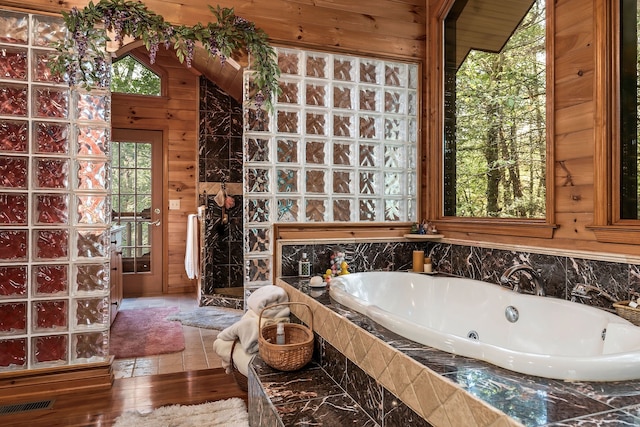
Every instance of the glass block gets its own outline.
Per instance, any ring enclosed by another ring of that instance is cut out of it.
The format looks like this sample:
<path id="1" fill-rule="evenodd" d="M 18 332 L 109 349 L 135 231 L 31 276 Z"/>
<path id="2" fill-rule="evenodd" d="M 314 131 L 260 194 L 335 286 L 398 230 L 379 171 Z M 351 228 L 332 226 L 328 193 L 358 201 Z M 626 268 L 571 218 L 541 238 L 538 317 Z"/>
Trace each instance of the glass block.
<path id="1" fill-rule="evenodd" d="M 306 60 L 306 77 L 325 78 L 329 78 L 328 70 L 329 60 L 329 56 L 325 54 L 316 54 L 308 53 Z"/>
<path id="2" fill-rule="evenodd" d="M 333 144 L 333 165 L 354 165 L 353 157 L 355 153 L 355 150 L 352 143 L 344 142 L 337 142 Z"/>
<path id="3" fill-rule="evenodd" d="M 353 176 L 353 172 L 349 171 L 333 170 L 333 193 L 340 194 L 354 194 L 354 187 L 353 183 L 354 179 Z"/>
<path id="4" fill-rule="evenodd" d="M 359 221 L 377 221 L 376 214 L 376 200 L 372 199 L 359 200 Z"/>
<path id="5" fill-rule="evenodd" d="M 247 217 L 247 221 L 250 223 L 261 223 L 270 221 L 270 199 L 247 199 L 246 207 Z"/>
<path id="6" fill-rule="evenodd" d="M 35 184 L 36 188 L 49 189 L 67 189 L 69 181 L 68 177 L 69 173 L 69 162 L 67 159 L 47 158 L 34 158 L 35 180 Z"/>
<path id="7" fill-rule="evenodd" d="M 373 144 L 367 144 L 361 143 L 359 147 L 359 165 L 365 167 L 378 167 L 377 154 L 378 146 Z"/>
<path id="8" fill-rule="evenodd" d="M 353 100 L 354 95 L 355 97 L 356 89 L 354 86 L 346 85 L 334 85 L 333 90 L 333 107 L 339 109 L 353 109 L 355 106 Z"/>
<path id="9" fill-rule="evenodd" d="M 399 114 L 405 114 L 406 97 L 404 92 L 400 91 L 388 90 L 384 90 L 384 111 L 388 113 Z"/>
<path id="10" fill-rule="evenodd" d="M 33 267 L 34 295 L 37 296 L 61 296 L 68 295 L 69 284 L 68 275 L 68 265 L 64 264 L 59 265 L 37 265 Z"/>
<path id="11" fill-rule="evenodd" d="M 0 120 L 0 151 L 26 153 L 28 148 L 28 122 L 24 121 Z"/>
<path id="12" fill-rule="evenodd" d="M 52 46 L 58 42 L 64 41 L 67 33 L 67 30 L 63 20 L 61 18 L 48 16 L 36 15 L 34 18 L 33 32 L 34 30 L 34 44 L 40 46 Z"/>
<path id="13" fill-rule="evenodd" d="M 359 109 L 363 111 L 376 111 L 380 109 L 381 101 L 379 101 L 380 96 L 381 92 L 377 88 L 367 87 L 360 87 L 359 92 Z"/>
<path id="14" fill-rule="evenodd" d="M 403 174 L 399 172 L 384 172 L 384 195 L 398 195 L 402 194 L 403 186 Z"/>
<path id="15" fill-rule="evenodd" d="M 373 172 L 359 172 L 359 190 L 360 194 L 368 194 L 370 195 L 377 194 L 376 188 L 377 182 L 377 175 Z"/>
<path id="16" fill-rule="evenodd" d="M 245 161 L 250 162 L 270 162 L 270 157 L 269 153 L 270 149 L 270 140 L 268 139 L 249 137 L 245 139 Z"/>
<path id="17" fill-rule="evenodd" d="M 325 157 L 325 150 L 328 144 L 324 141 L 307 141 L 305 148 L 305 155 L 306 163 L 319 164 L 323 165 L 326 164 Z"/>
<path id="18" fill-rule="evenodd" d="M 269 114 L 265 110 L 259 109 L 245 109 L 245 117 L 244 122 L 246 131 L 267 132 L 270 130 L 269 121 Z"/>
<path id="19" fill-rule="evenodd" d="M 17 338 L 15 339 L 4 339 L 0 340 L 0 371 L 7 371 L 27 368 L 27 345 L 26 338 Z"/>
<path id="20" fill-rule="evenodd" d="M 261 258 L 257 259 L 250 259 L 246 261 L 247 267 L 247 280 L 250 282 L 259 282 L 270 281 L 272 280 L 271 271 L 271 262 L 270 258 Z"/>
<path id="21" fill-rule="evenodd" d="M 17 298 L 27 295 L 27 282 L 28 274 L 26 266 L 5 266 L 0 268 L 0 298 Z"/>
<path id="22" fill-rule="evenodd" d="M 334 80 L 345 81 L 355 81 L 356 64 L 356 60 L 351 57 L 334 57 L 334 64 L 333 76 Z"/>
<path id="23" fill-rule="evenodd" d="M 333 199 L 333 220 L 337 222 L 351 222 L 351 214 L 352 208 L 351 209 L 352 201 L 348 199 Z"/>
<path id="24" fill-rule="evenodd" d="M 269 251 L 270 247 L 270 240 L 271 228 L 251 228 L 247 230 L 246 245 L 247 245 L 246 252 L 252 253 L 253 252 L 265 252 Z"/>
<path id="25" fill-rule="evenodd" d="M 375 60 L 371 60 L 361 59 L 359 65 L 359 81 L 362 83 L 376 84 L 380 84 L 382 80 L 380 73 L 380 62 Z"/>
<path id="26" fill-rule="evenodd" d="M 299 222 L 300 202 L 298 199 L 294 199 L 278 199 L 277 202 L 278 212 L 278 216 L 277 221 L 282 222 Z"/>
<path id="27" fill-rule="evenodd" d="M 43 229 L 34 231 L 34 238 L 35 242 L 34 247 L 34 258 L 41 260 L 68 259 L 69 253 L 69 232 L 65 229 Z"/>
<path id="28" fill-rule="evenodd" d="M 342 137 L 352 138 L 356 135 L 354 131 L 355 117 L 352 115 L 346 115 L 334 114 L 333 119 L 333 136 Z"/>
<path id="29" fill-rule="evenodd" d="M 328 88 L 326 84 L 318 83 L 306 83 L 305 99 L 306 105 L 311 106 L 319 106 L 323 107 L 328 105 L 326 98 L 328 94 Z"/>
<path id="30" fill-rule="evenodd" d="M 417 99 L 417 93 L 413 91 L 409 91 L 407 97 L 407 114 L 414 116 L 418 115 L 417 114 L 417 108 L 418 104 Z"/>
<path id="31" fill-rule="evenodd" d="M 299 133 L 300 120 L 299 119 L 299 112 L 295 111 L 288 111 L 278 110 L 277 113 L 277 132 L 282 133 Z"/>
<path id="32" fill-rule="evenodd" d="M 36 153 L 49 154 L 69 154 L 69 124 L 65 123 L 43 122 L 34 122 L 34 127 L 35 145 L 34 150 Z"/>
<path id="33" fill-rule="evenodd" d="M 68 321 L 69 317 L 68 312 L 68 300 L 49 300 L 47 301 L 36 301 L 32 303 L 32 312 L 31 314 L 33 330 L 36 332 L 40 332 L 63 331 L 68 330 Z"/>
<path id="34" fill-rule="evenodd" d="M 385 63 L 385 85 L 389 86 L 406 87 L 407 72 L 407 68 L 406 64 L 394 63 Z"/>
<path id="35" fill-rule="evenodd" d="M 9 303 L 0 303 L 0 336 L 15 335 L 26 334 L 27 330 L 27 306 L 26 302 L 13 302 Z"/>
<path id="36" fill-rule="evenodd" d="M 295 169 L 281 169 L 277 171 L 277 192 L 282 193 L 294 192 L 298 192 L 298 181 L 299 171 Z"/>
<path id="37" fill-rule="evenodd" d="M 29 31 L 29 15 L 22 13 L 15 13 L 4 10 L 0 16 L 0 42 L 4 43 L 25 44 L 28 42 Z"/>
<path id="38" fill-rule="evenodd" d="M 27 259 L 28 239 L 28 230 L 4 230 L 0 229 L 0 261 L 22 261 Z"/>
<path id="39" fill-rule="evenodd" d="M 371 116 L 361 115 L 359 118 L 359 137 L 363 139 L 377 139 L 383 133 L 378 131 L 379 127 L 379 118 L 375 116 Z"/>
<path id="40" fill-rule="evenodd" d="M 32 359 L 35 364 L 57 364 L 65 364 L 68 358 L 67 355 L 68 339 L 67 335 L 55 335 L 53 336 L 44 336 L 32 338 L 31 349 L 32 347 Z"/>
<path id="41" fill-rule="evenodd" d="M 76 127 L 77 154 L 84 156 L 97 156 L 104 157 L 108 155 L 108 142 L 110 138 L 110 134 L 109 129 L 101 127 L 81 126 Z"/>
<path id="42" fill-rule="evenodd" d="M 77 176 L 78 182 L 76 187 L 80 190 L 107 190 L 107 171 L 108 163 L 105 161 L 93 161 L 77 160 Z"/>
<path id="43" fill-rule="evenodd" d="M 69 206 L 68 202 L 69 196 L 65 194 L 36 194 L 34 197 L 34 223 L 39 224 L 54 224 L 65 225 L 69 224 Z"/>
<path id="44" fill-rule="evenodd" d="M 410 64 L 408 67 L 408 77 L 407 82 L 408 84 L 408 88 L 413 89 L 417 89 L 418 87 L 419 76 L 418 73 L 418 67 L 414 64 Z"/>
<path id="45" fill-rule="evenodd" d="M 107 224 L 110 219 L 110 213 L 108 209 L 109 203 L 108 197 L 101 195 L 80 195 L 76 197 L 77 215 L 77 224 L 84 224 L 94 225 L 101 224 Z"/>
<path id="46" fill-rule="evenodd" d="M 295 139 L 281 139 L 283 138 L 277 140 L 277 162 L 286 163 L 298 163 L 298 152 L 299 140 Z"/>
<path id="47" fill-rule="evenodd" d="M 270 192 L 270 186 L 269 171 L 268 169 L 252 168 L 247 168 L 246 173 L 246 191 L 251 193 L 262 192 Z"/>
<path id="48" fill-rule="evenodd" d="M 384 221 L 399 221 L 402 219 L 401 212 L 402 205 L 400 200 L 386 199 L 384 200 L 385 208 L 384 217 Z"/>
<path id="49" fill-rule="evenodd" d="M 26 117 L 28 110 L 28 90 L 26 85 L 21 85 L 5 83 L 0 83 L 0 115 L 9 115 Z"/>
<path id="50" fill-rule="evenodd" d="M 407 134 L 407 138 L 408 142 L 413 143 L 413 145 L 416 145 L 417 141 L 417 126 L 418 128 L 417 120 L 414 118 L 409 118 L 407 122 L 408 130 Z"/>
<path id="51" fill-rule="evenodd" d="M 88 298 L 84 299 L 77 299 L 75 302 L 75 313 L 74 326 L 82 329 L 96 327 L 106 327 L 109 323 L 109 318 L 110 306 L 107 298 Z"/>
<path id="52" fill-rule="evenodd" d="M 392 145 L 386 144 L 384 147 L 384 168 L 400 169 L 406 167 L 405 147 L 401 145 Z"/>
<path id="53" fill-rule="evenodd" d="M 327 183 L 325 177 L 327 170 L 319 170 L 307 169 L 305 173 L 306 193 L 326 194 L 328 192 L 326 188 Z"/>
<path id="54" fill-rule="evenodd" d="M 328 121 L 327 114 L 323 112 L 315 112 L 307 111 L 306 116 L 305 124 L 306 134 L 312 135 L 316 135 L 325 136 L 327 132 L 328 128 Z"/>
<path id="55" fill-rule="evenodd" d="M 54 73 L 50 68 L 57 53 L 49 51 L 42 51 L 33 49 L 32 54 L 32 79 L 34 82 L 49 83 L 64 83 L 66 78 L 66 74 Z"/>
<path id="56" fill-rule="evenodd" d="M 110 98 L 108 94 L 95 91 L 88 93 L 77 93 L 77 120 L 98 121 L 104 122 L 109 119 L 108 115 L 110 107 Z"/>
<path id="57" fill-rule="evenodd" d="M 300 53 L 286 50 L 279 50 L 278 55 L 278 66 L 282 74 L 287 74 L 296 75 L 300 74 Z"/>
<path id="58" fill-rule="evenodd" d="M 72 337 L 72 353 L 71 362 L 78 361 L 88 361 L 97 358 L 102 359 L 108 357 L 109 347 L 108 348 L 109 338 L 109 334 L 106 330 L 99 332 L 92 332 L 73 334 Z"/>
<path id="59" fill-rule="evenodd" d="M 329 220 L 326 218 L 327 208 L 327 200 L 317 199 L 306 199 L 305 220 L 308 222 L 325 222 Z"/>
<path id="60" fill-rule="evenodd" d="M 0 78 L 18 80 L 26 80 L 28 75 L 27 56 L 27 50 L 24 48 L 14 47 L 16 48 L 6 47 L 0 49 Z"/>
<path id="61" fill-rule="evenodd" d="M 33 87 L 34 97 L 34 106 L 33 117 L 59 118 L 67 118 L 69 115 L 69 90 L 65 88 L 41 87 Z"/>
<path id="62" fill-rule="evenodd" d="M 279 85 L 281 92 L 278 96 L 278 102 L 288 104 L 300 104 L 300 93 L 301 95 L 300 87 L 300 83 L 295 81 L 280 81 Z"/>
<path id="63" fill-rule="evenodd" d="M 74 266 L 75 276 L 75 293 L 81 295 L 98 293 L 103 294 L 109 290 L 109 264 L 100 263 L 98 264 L 77 264 Z"/>
<path id="64" fill-rule="evenodd" d="M 27 215 L 28 198 L 27 194 L 21 193 L 0 193 L 0 224 L 27 225 L 28 220 Z"/>
<path id="65" fill-rule="evenodd" d="M 80 258 L 98 258 L 107 257 L 110 243 L 109 234 L 108 230 L 102 229 L 96 230 L 76 229 L 76 256 Z"/>
<path id="66" fill-rule="evenodd" d="M 384 137 L 386 140 L 401 141 L 406 140 L 406 123 L 404 117 L 386 117 L 384 120 Z"/>

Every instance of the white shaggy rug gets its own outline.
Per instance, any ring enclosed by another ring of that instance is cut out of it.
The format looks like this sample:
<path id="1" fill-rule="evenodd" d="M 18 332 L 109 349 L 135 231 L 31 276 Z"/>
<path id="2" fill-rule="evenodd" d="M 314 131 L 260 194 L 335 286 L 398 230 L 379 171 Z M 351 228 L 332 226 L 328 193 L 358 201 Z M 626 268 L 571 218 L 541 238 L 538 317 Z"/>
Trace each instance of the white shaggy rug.
<path id="1" fill-rule="evenodd" d="M 223 307 L 207 306 L 199 307 L 187 312 L 180 312 L 167 316 L 166 320 L 179 321 L 184 325 L 210 329 L 223 330 L 238 321 L 244 313 L 242 310 Z"/>
<path id="2" fill-rule="evenodd" d="M 206 403 L 198 405 L 176 405 L 160 407 L 150 412 L 141 413 L 137 411 L 124 413 L 115 420 L 114 427 L 230 427 L 248 427 L 248 413 L 244 400 L 237 398 Z"/>

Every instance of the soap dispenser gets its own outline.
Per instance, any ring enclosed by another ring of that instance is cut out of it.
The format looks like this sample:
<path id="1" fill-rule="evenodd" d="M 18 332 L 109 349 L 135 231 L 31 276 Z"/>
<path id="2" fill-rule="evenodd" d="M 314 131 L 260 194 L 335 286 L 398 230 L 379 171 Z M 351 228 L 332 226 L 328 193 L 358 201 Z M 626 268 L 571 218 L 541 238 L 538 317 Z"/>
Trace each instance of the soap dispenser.
<path id="1" fill-rule="evenodd" d="M 307 256 L 307 253 L 302 253 L 302 257 L 299 262 L 299 276 L 302 277 L 309 277 L 311 274 L 311 267 L 310 262 Z"/>
<path id="2" fill-rule="evenodd" d="M 276 335 L 276 344 L 279 345 L 284 345 L 285 343 L 285 338 L 284 325 L 283 323 L 279 323 L 277 324 Z"/>

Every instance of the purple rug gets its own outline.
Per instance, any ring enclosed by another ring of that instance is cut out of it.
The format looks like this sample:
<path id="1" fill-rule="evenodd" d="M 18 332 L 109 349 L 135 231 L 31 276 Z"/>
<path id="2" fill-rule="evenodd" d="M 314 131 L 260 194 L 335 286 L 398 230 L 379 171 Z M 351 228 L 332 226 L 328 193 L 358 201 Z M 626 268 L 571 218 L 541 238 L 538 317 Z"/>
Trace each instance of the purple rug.
<path id="1" fill-rule="evenodd" d="M 117 359 L 139 357 L 178 352 L 184 350 L 185 344 L 181 322 L 165 320 L 167 316 L 179 311 L 177 307 L 160 307 L 154 308 L 123 310 L 119 311 L 111 327 L 110 336 L 110 353 Z"/>

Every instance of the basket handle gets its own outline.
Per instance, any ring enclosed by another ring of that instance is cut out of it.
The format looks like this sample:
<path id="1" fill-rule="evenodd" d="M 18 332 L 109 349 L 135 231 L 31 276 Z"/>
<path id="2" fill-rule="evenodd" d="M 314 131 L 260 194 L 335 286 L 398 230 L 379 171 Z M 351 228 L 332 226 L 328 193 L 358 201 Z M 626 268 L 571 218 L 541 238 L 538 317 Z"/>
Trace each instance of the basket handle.
<path id="1" fill-rule="evenodd" d="M 310 315 L 310 322 L 309 327 L 313 333 L 313 312 L 308 304 L 300 302 L 284 302 L 282 303 L 276 303 L 266 306 L 260 311 L 258 323 L 259 327 L 261 327 L 262 323 L 262 316 L 264 311 L 271 308 L 279 306 L 290 305 L 296 304 L 305 306 L 308 310 Z"/>

